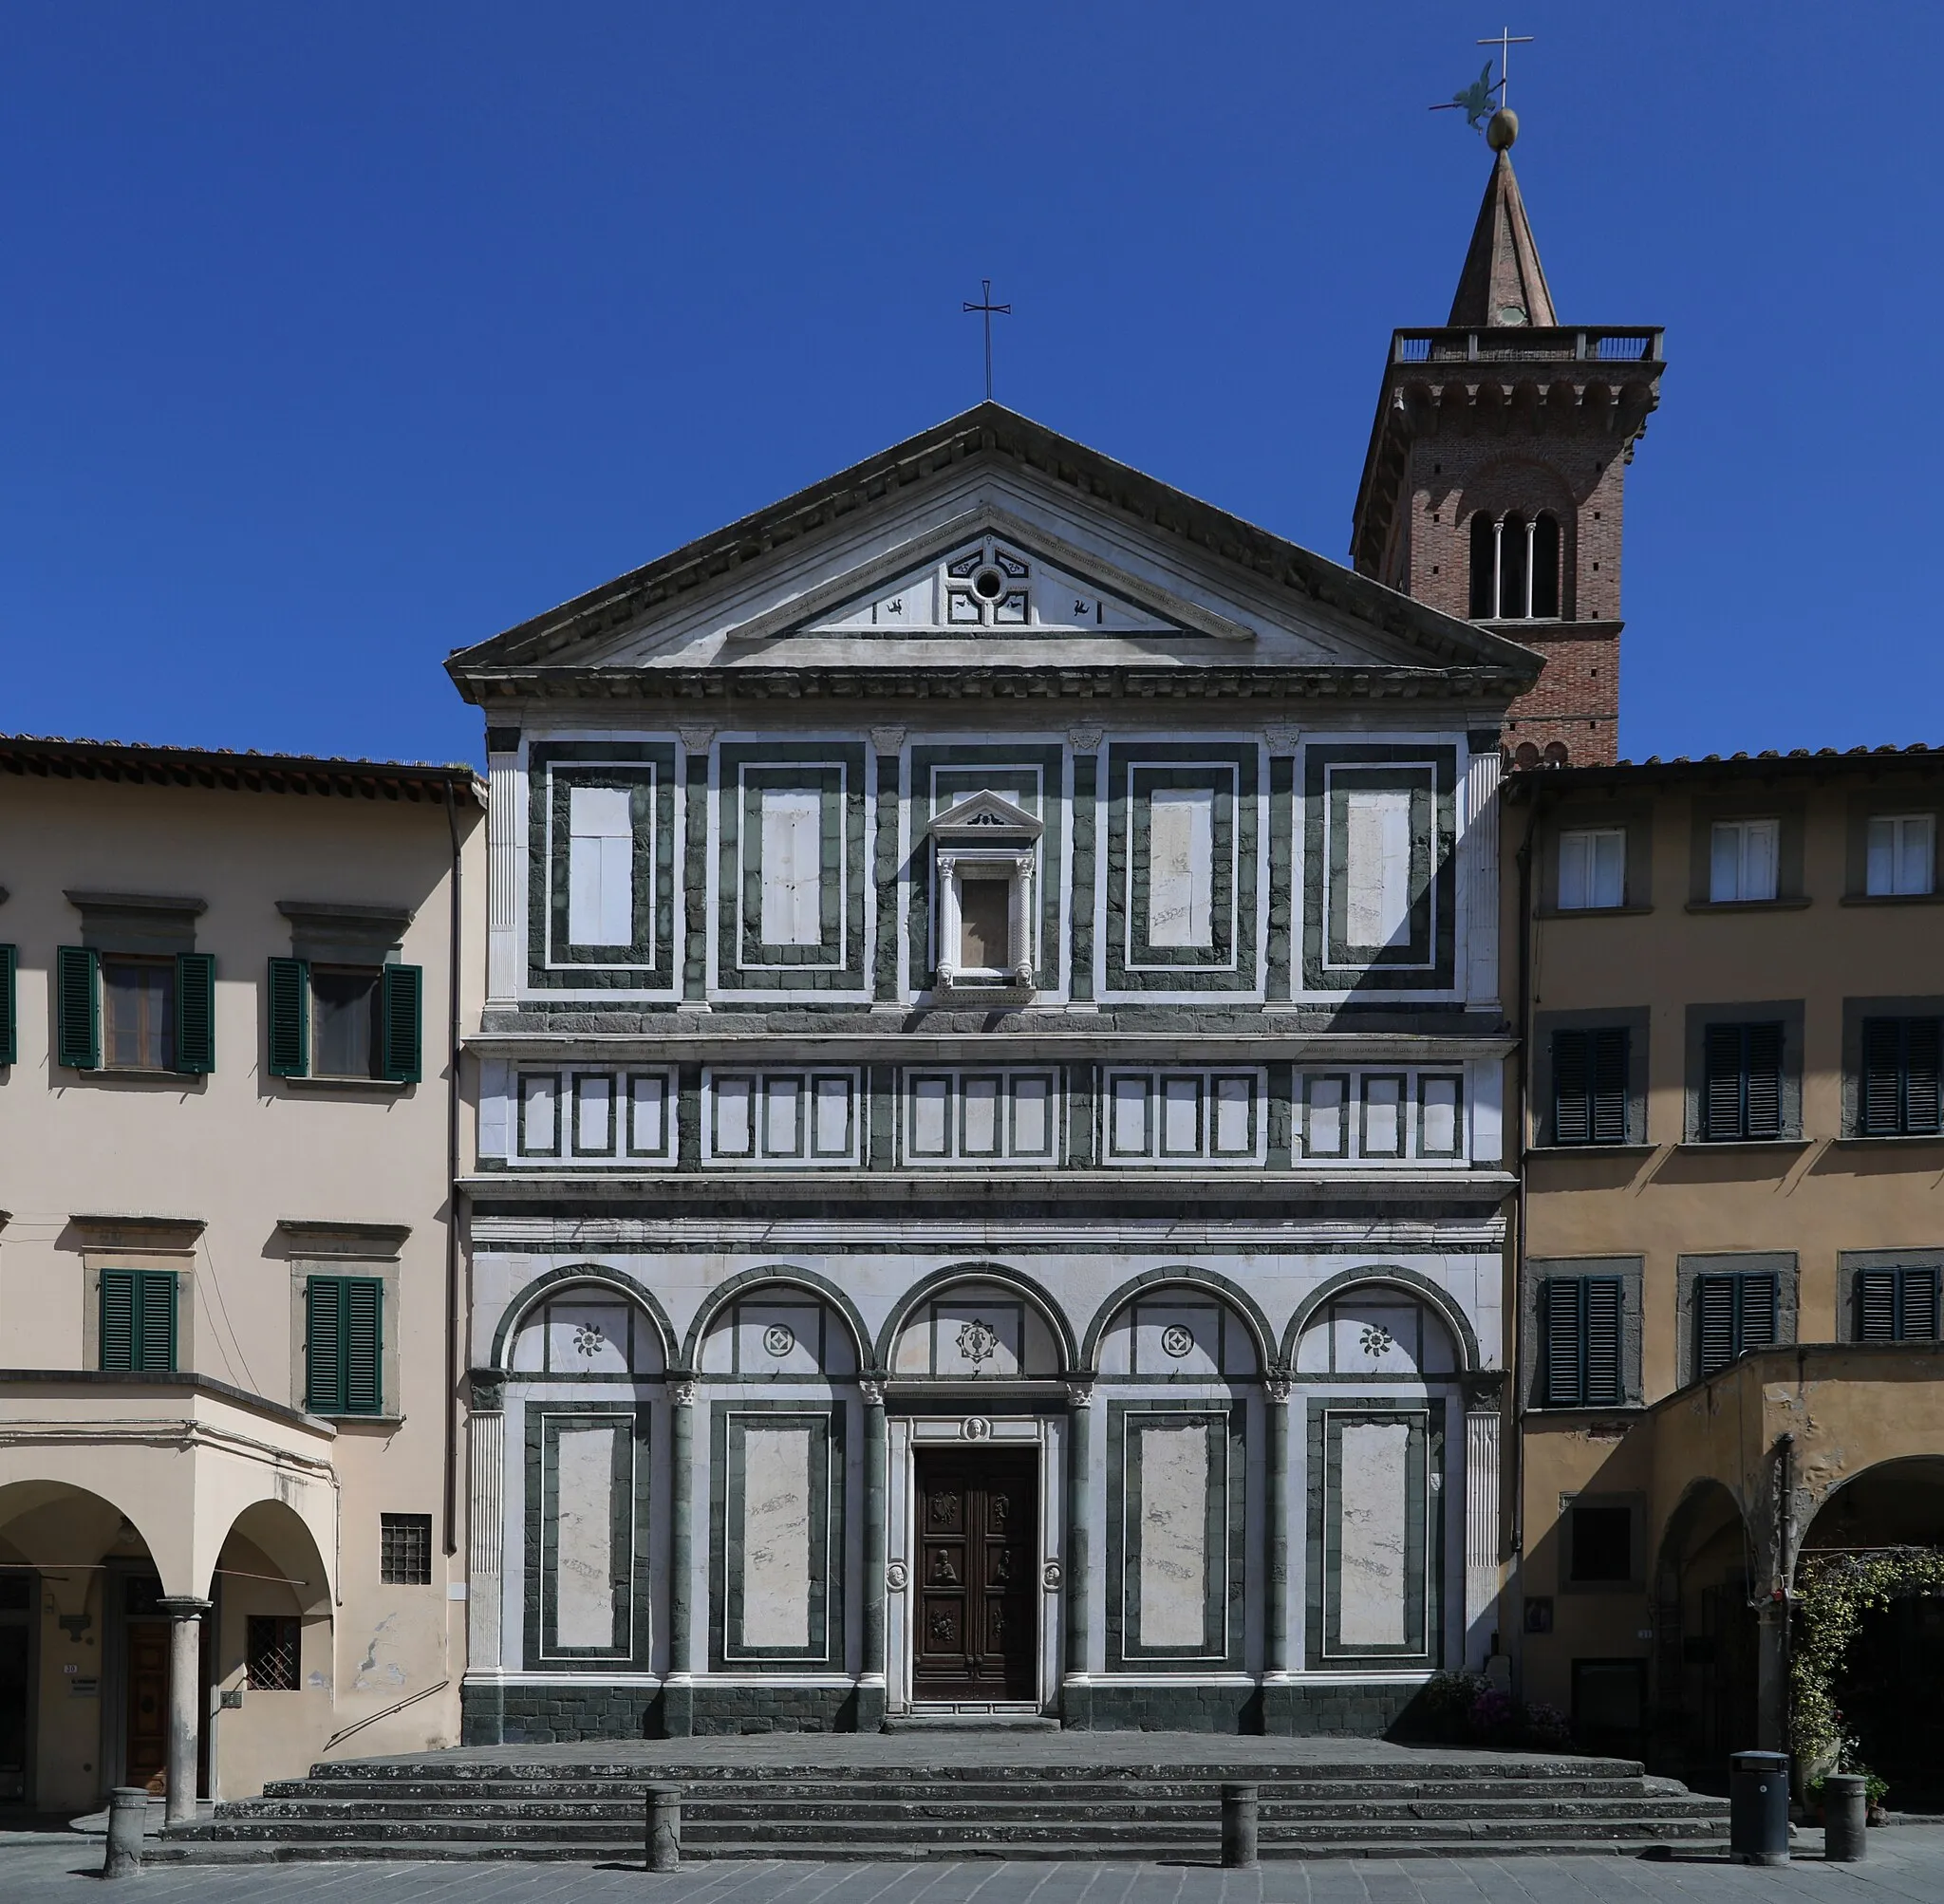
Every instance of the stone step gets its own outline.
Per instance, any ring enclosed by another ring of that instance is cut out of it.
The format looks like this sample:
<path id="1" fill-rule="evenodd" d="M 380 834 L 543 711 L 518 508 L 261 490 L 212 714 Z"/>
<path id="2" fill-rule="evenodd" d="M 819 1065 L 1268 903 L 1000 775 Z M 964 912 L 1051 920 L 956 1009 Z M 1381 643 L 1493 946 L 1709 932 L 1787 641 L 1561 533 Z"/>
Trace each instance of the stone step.
<path id="1" fill-rule="evenodd" d="M 306 1845 L 268 1840 L 255 1842 L 167 1841 L 152 1846 L 147 1861 L 158 1863 L 237 1864 L 331 1861 L 475 1860 L 570 1861 L 596 1865 L 642 1865 L 639 1838 L 594 1843 L 523 1840 L 382 1842 L 364 1839 Z M 1643 1848 L 1637 1839 L 1530 1839 L 1496 1842 L 1489 1839 L 1349 1839 L 1335 1844 L 1265 1843 L 1262 1856 L 1276 1861 L 1607 1855 L 1637 1857 Z M 866 1863 L 1110 1861 L 1117 1865 L 1183 1861 L 1181 1846 L 1130 1838 L 1117 1843 L 1109 1861 L 1097 1844 L 1041 1841 L 1025 1857 L 1011 1857 L 1005 1849 L 960 1845 L 861 1848 L 839 1842 L 814 1854 L 817 1861 Z M 684 1847 L 684 1863 L 776 1859 L 776 1848 L 762 1841 L 727 1840 L 707 1847 Z M 1656 1840 L 1655 1854 L 1722 1860 L 1724 1839 L 1700 1838 Z M 1214 1865 L 1214 1848 L 1193 1861 Z"/>
<path id="2" fill-rule="evenodd" d="M 1218 1814 L 1219 1795 L 1207 1792 L 1167 1798 L 1122 1793 L 1083 1800 L 1038 1801 L 1027 1798 L 847 1798 L 839 1807 L 827 1798 L 752 1796 L 735 1799 L 708 1798 L 683 1804 L 684 1823 L 826 1821 L 839 1810 L 850 1825 L 873 1826 L 915 1820 L 1011 1822 L 1066 1819 L 1133 1823 L 1171 1820 L 1205 1824 Z M 643 1817 L 642 1801 L 615 1797 L 586 1799 L 552 1795 L 482 1801 L 470 1798 L 267 1798 L 228 1802 L 221 1813 L 225 1820 L 307 1820 L 322 1823 L 364 1820 L 440 1821 L 549 1820 L 626 1825 Z M 1365 1799 L 1356 1807 L 1355 1817 L 1375 1821 L 1401 1819 L 1631 1818 L 1650 1809 L 1655 1816 L 1712 1818 L 1723 1810 L 1720 1801 L 1692 1796 L 1657 1799 L 1649 1808 L 1635 1797 L 1517 1798 L 1481 1802 L 1454 1797 Z M 1263 1795 L 1261 1805 L 1262 1822 L 1340 1819 L 1345 1808 L 1335 1801 Z"/>

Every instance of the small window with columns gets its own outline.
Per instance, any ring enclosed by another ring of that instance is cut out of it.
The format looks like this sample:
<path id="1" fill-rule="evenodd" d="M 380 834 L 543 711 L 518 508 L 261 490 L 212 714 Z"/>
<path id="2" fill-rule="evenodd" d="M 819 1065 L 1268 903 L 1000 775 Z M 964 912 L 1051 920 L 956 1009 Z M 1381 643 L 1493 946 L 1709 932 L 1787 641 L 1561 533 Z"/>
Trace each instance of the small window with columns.
<path id="1" fill-rule="evenodd" d="M 1547 511 L 1529 514 L 1515 510 L 1499 516 L 1482 510 L 1470 519 L 1470 619 L 1494 621 L 1557 619 L 1561 615 L 1561 534 L 1558 519 Z"/>

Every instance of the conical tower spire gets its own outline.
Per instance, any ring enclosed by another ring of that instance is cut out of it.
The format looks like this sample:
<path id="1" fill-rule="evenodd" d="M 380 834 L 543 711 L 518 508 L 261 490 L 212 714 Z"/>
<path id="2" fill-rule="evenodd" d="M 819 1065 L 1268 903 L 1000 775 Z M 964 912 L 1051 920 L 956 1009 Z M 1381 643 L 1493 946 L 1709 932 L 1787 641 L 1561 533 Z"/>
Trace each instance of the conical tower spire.
<path id="1" fill-rule="evenodd" d="M 1508 153 L 1518 129 L 1516 117 L 1504 107 L 1494 114 L 1486 132 L 1496 155 L 1448 322 L 1450 327 L 1554 327 L 1559 323 Z"/>

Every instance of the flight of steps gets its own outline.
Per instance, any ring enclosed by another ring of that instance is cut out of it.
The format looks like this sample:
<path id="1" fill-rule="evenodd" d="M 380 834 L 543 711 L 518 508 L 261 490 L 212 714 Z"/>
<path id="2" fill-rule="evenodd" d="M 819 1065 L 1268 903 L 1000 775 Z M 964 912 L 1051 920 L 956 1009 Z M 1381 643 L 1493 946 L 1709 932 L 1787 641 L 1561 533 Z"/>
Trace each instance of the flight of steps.
<path id="1" fill-rule="evenodd" d="M 154 1849 L 159 1859 L 497 1858 L 641 1861 L 645 1787 L 653 1781 L 682 1787 L 683 1858 L 907 1860 L 990 1857 L 1214 1862 L 1219 1847 L 1220 1785 L 1227 1780 L 1260 1787 L 1263 1857 L 1499 1856 L 1514 1853 L 1625 1852 L 1717 1844 L 1726 1839 L 1728 1807 L 1625 1761 L 1506 1759 L 1410 1763 L 1341 1762 L 1020 1765 L 954 1764 L 934 1753 L 909 1764 L 836 1765 L 522 1762 L 514 1753 L 491 1764 L 437 1757 L 315 1765 L 309 1778 L 271 1784 L 261 1799 L 221 1803 L 212 1818 L 170 1830 Z"/>

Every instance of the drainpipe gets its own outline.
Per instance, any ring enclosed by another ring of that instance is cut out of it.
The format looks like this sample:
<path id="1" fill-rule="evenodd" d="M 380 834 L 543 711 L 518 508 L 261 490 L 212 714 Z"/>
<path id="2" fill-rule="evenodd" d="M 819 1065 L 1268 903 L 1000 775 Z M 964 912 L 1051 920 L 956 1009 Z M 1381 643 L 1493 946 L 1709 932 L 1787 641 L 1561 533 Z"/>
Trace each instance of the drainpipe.
<path id="1" fill-rule="evenodd" d="M 1513 1391 L 1513 1429 L 1509 1464 L 1512 1499 L 1507 1550 L 1523 1562 L 1523 1426 L 1528 1407 L 1523 1386 L 1523 1298 L 1527 1279 L 1527 1172 L 1525 1152 L 1532 1074 L 1531 1046 L 1533 943 L 1533 844 L 1543 792 L 1531 789 L 1525 833 L 1517 853 L 1519 923 L 1519 1001 L 1516 1029 L 1519 1045 L 1516 1103 L 1506 1124 L 1507 1133 L 1516 1144 L 1514 1210 L 1516 1284 L 1508 1313 L 1511 1340 L 1507 1365 Z M 1520 1599 L 1524 1601 L 1522 1578 Z"/>
<path id="2" fill-rule="evenodd" d="M 448 1076 L 447 1106 L 448 1118 L 444 1395 L 443 1552 L 449 1559 L 457 1550 L 456 1421 L 458 1406 L 458 1349 L 459 1266 L 458 1202 L 459 1047 L 461 906 L 461 853 L 451 779 L 443 784 L 451 853 L 448 966 L 449 970 L 447 1031 Z"/>

